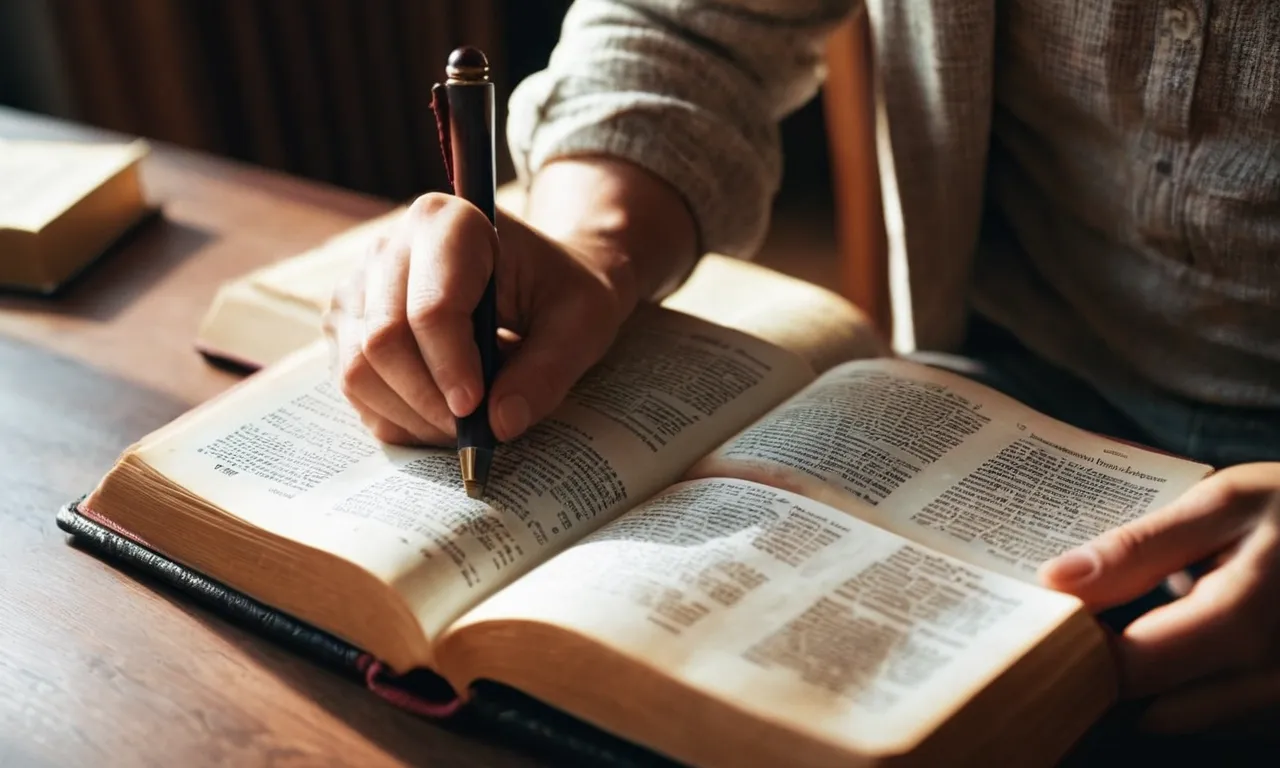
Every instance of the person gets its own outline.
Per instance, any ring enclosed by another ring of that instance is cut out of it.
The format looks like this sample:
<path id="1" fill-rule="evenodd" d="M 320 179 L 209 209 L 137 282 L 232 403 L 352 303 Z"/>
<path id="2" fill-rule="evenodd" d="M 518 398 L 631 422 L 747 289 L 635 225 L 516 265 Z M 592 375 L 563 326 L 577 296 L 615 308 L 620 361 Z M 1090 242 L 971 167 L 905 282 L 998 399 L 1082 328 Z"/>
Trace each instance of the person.
<path id="1" fill-rule="evenodd" d="M 1280 244 L 1280 3 L 1117 0 L 872 0 L 869 5 L 888 133 L 881 167 L 897 190 L 885 200 L 900 224 L 909 277 L 897 323 L 913 337 L 898 347 L 991 384 L 1060 419 L 1208 462 L 1220 469 L 1182 498 L 1044 565 L 1040 578 L 1101 610 L 1135 600 L 1195 563 L 1206 568 L 1191 587 L 1125 624 L 1115 640 L 1125 696 L 1147 701 L 1142 723 L 1155 732 L 1204 732 L 1280 720 Z M 608 347 L 631 310 L 676 288 L 703 252 L 750 257 L 762 241 L 782 172 L 778 122 L 814 96 L 822 80 L 825 38 L 856 9 L 852 0 L 579 0 L 570 7 L 548 67 L 520 83 L 509 101 L 508 143 L 529 200 L 520 217 L 501 214 L 496 237 L 479 211 L 449 196 L 427 194 L 415 202 L 336 293 L 326 324 L 343 390 L 375 436 L 396 443 L 449 443 L 455 416 L 470 412 L 480 399 L 479 367 L 468 318 L 491 268 L 497 269 L 501 323 L 522 340 L 492 387 L 490 417 L 497 439 L 514 439 L 549 413 Z"/>

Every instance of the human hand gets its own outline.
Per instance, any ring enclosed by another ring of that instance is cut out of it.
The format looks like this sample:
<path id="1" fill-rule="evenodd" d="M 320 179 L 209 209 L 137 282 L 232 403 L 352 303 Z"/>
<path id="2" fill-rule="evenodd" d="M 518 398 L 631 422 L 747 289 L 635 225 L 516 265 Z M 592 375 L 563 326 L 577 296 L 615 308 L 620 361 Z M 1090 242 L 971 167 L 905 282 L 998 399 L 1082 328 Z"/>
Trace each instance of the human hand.
<path id="1" fill-rule="evenodd" d="M 598 242 L 555 241 L 500 211 L 497 237 L 485 216 L 470 203 L 450 195 L 430 194 L 418 198 L 371 247 L 359 269 L 335 292 L 324 322 L 335 377 L 371 434 L 387 443 L 444 445 L 455 439 L 455 418 L 471 413 L 480 403 L 483 390 L 479 355 L 470 318 L 495 267 L 499 326 L 515 336 L 512 349 L 490 391 L 490 422 L 497 440 L 513 439 L 556 407 L 576 380 L 602 356 L 638 300 L 625 258 Z"/>
<path id="2" fill-rule="evenodd" d="M 1280 723 L 1280 463 L 1256 463 L 1228 468 L 1202 481 L 1170 505 L 1102 535 L 1091 542 L 1044 564 L 1039 572 L 1045 585 L 1079 596 L 1093 609 L 1103 609 L 1134 600 L 1194 563 L 1211 567 L 1180 597 L 1137 618 L 1116 639 L 1122 694 L 1128 698 L 1153 697 L 1140 722 L 1145 729 L 1165 733 L 1270 731 L 1273 738 Z"/>

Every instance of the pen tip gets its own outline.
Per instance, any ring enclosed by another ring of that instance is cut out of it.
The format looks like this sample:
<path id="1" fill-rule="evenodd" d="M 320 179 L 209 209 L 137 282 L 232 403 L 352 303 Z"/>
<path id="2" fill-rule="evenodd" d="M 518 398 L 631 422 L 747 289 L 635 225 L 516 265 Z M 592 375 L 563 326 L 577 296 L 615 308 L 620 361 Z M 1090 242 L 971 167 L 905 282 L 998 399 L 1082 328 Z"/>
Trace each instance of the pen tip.
<path id="1" fill-rule="evenodd" d="M 486 489 L 492 458 L 492 451 L 470 447 L 459 450 L 458 454 L 462 479 L 465 491 L 470 498 L 477 499 L 483 498 Z"/>

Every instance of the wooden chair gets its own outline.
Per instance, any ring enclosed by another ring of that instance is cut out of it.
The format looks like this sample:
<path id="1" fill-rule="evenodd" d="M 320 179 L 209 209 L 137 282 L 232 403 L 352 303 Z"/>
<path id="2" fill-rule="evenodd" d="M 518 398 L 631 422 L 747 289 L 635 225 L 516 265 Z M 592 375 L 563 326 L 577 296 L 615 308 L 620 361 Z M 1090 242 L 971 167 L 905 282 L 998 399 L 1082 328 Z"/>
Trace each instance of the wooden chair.
<path id="1" fill-rule="evenodd" d="M 886 339 L 892 338 L 892 316 L 889 291 L 887 240 L 876 151 L 876 96 L 870 30 L 867 13 L 863 10 L 831 36 L 827 53 L 828 72 L 822 95 L 832 167 L 832 183 L 835 201 L 837 239 L 841 264 L 840 276 L 842 293 L 864 311 L 879 333 Z"/>

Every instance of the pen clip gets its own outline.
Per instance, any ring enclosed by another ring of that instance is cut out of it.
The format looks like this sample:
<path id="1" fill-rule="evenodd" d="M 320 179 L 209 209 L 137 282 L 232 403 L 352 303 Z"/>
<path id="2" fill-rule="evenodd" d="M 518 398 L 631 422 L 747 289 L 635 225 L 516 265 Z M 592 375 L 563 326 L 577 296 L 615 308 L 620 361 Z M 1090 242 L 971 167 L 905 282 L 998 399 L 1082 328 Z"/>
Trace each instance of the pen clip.
<path id="1" fill-rule="evenodd" d="M 452 164 L 452 155 L 450 129 L 448 92 L 444 84 L 436 83 L 432 88 L 432 96 L 431 107 L 435 117 L 440 147 L 442 152 L 445 171 L 448 182 L 452 191 L 455 187 L 454 182 L 454 170 Z"/>

